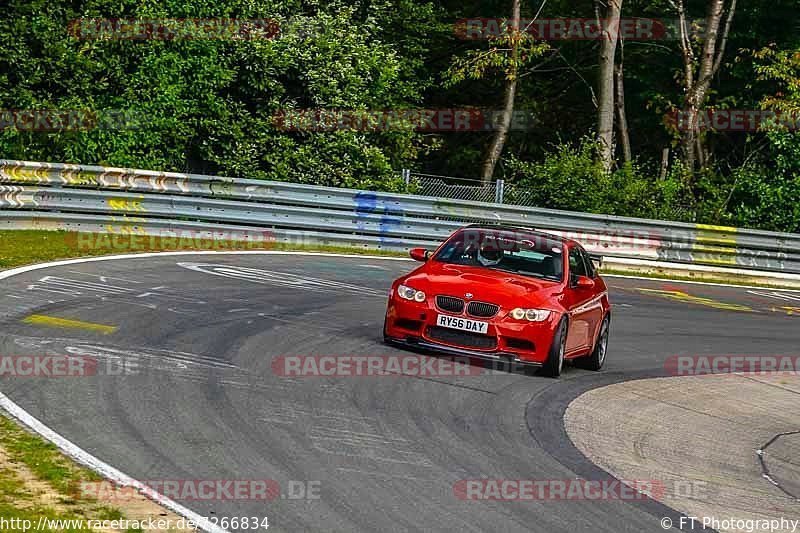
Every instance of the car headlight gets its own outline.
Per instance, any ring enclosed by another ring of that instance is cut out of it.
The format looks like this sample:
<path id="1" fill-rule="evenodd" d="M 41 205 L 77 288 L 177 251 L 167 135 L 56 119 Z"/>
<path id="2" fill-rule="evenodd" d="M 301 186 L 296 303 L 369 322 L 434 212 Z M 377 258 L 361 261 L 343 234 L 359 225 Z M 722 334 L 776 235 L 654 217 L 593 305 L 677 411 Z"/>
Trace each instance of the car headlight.
<path id="1" fill-rule="evenodd" d="M 511 317 L 517 320 L 521 320 L 525 319 L 532 322 L 540 322 L 546 320 L 550 315 L 551 311 L 542 309 L 531 309 L 515 308 L 510 313 Z"/>
<path id="2" fill-rule="evenodd" d="M 426 299 L 426 295 L 423 291 L 419 291 L 407 286 L 403 285 L 399 285 L 398 290 L 398 295 L 402 298 L 408 300 L 419 302 L 424 302 Z"/>

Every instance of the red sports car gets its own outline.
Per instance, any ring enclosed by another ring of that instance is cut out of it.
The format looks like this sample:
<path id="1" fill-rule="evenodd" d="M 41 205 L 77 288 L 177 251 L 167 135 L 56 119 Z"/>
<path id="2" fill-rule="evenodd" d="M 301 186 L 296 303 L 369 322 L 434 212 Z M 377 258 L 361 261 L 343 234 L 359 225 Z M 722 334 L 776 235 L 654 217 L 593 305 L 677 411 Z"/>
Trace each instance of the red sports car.
<path id="1" fill-rule="evenodd" d="M 573 359 L 586 368 L 599 370 L 605 362 L 610 322 L 610 306 L 606 285 L 596 271 L 591 257 L 577 242 L 529 229 L 505 226 L 473 225 L 460 229 L 434 251 L 417 248 L 410 251 L 411 257 L 425 263 L 394 282 L 390 291 L 383 336 L 387 343 L 418 347 L 444 353 L 541 368 L 545 374 L 555 377 L 560 375 L 565 360 Z"/>

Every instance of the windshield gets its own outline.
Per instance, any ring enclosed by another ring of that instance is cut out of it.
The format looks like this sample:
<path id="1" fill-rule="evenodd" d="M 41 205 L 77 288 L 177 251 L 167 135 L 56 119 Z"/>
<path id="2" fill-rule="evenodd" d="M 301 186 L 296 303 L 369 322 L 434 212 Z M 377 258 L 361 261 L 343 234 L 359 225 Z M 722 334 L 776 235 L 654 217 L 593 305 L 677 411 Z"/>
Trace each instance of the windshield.
<path id="1" fill-rule="evenodd" d="M 487 268 L 556 281 L 562 281 L 563 263 L 562 258 L 563 246 L 561 242 L 524 231 L 497 230 L 482 228 L 469 228 L 461 231 L 452 236 L 434 257 L 434 260 L 445 263 Z"/>

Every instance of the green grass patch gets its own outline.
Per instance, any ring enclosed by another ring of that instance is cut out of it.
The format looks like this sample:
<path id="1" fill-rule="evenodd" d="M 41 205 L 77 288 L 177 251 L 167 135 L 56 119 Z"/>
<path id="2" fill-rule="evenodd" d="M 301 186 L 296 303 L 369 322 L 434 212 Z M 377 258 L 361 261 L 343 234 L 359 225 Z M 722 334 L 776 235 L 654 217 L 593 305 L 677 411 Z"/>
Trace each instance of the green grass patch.
<path id="1" fill-rule="evenodd" d="M 93 518 L 99 520 L 120 520 L 124 518 L 124 514 L 120 510 L 104 506 L 97 509 Z"/>
<path id="2" fill-rule="evenodd" d="M 246 251 L 255 250 L 296 251 L 307 251 L 388 256 L 407 256 L 402 252 L 385 251 L 362 247 L 333 246 L 319 245 L 307 246 L 278 242 L 257 243 L 244 241 L 215 242 L 205 243 L 185 239 L 151 238 L 147 236 L 116 236 L 105 234 L 39 230 L 1 230 L 0 235 L 0 269 L 5 269 L 32 264 L 73 258 L 120 254 L 168 251 Z"/>
<path id="3" fill-rule="evenodd" d="M 0 502 L 21 502 L 31 500 L 31 495 L 26 489 L 23 483 L 19 478 L 12 470 L 0 468 Z"/>
<path id="4" fill-rule="evenodd" d="M 164 239 L 160 240 L 142 236 L 132 241 L 129 236 L 120 236 L 120 242 L 115 244 L 112 236 L 105 234 L 39 230 L 0 230 L 0 270 L 32 264 L 72 258 L 100 256 L 105 255 L 170 251 L 247 251 L 252 250 L 299 251 L 394 257 L 408 257 L 405 252 L 388 251 L 356 246 L 302 245 L 281 242 L 259 243 L 240 241 L 212 243 L 210 247 L 198 247 L 196 242 Z M 643 266 L 641 271 L 619 270 L 611 268 L 601 269 L 601 273 L 625 276 L 633 276 L 676 281 L 692 281 L 772 288 L 787 287 L 779 281 L 771 282 L 751 281 L 721 274 L 697 276 L 655 273 Z"/>
<path id="5" fill-rule="evenodd" d="M 0 518 L 17 520 L 16 525 L 10 530 L 0 527 L 0 531 L 23 530 L 20 521 L 30 521 L 31 530 L 35 530 L 41 517 L 52 520 L 122 520 L 126 518 L 124 511 L 98 502 L 93 498 L 82 494 L 81 483 L 102 481 L 102 477 L 90 470 L 76 464 L 60 452 L 56 446 L 25 430 L 10 418 L 0 414 L 0 444 L 11 461 L 23 465 L 39 480 L 45 482 L 55 493 L 58 509 L 37 502 L 37 495 L 31 492 L 14 470 L 0 467 Z M 45 527 L 39 531 L 67 532 L 90 531 L 86 523 L 80 528 L 62 522 L 61 528 Z M 127 533 L 142 533 L 140 528 L 128 528 Z"/>
<path id="6" fill-rule="evenodd" d="M 41 505 L 35 501 L 35 496 L 25 487 L 24 482 L 13 470 L 0 467 L 0 519 L 6 520 L 6 529 L 0 523 L 0 531 L 22 531 L 25 527 L 30 531 L 35 529 L 42 518 L 52 520 L 77 520 L 85 517 L 74 511 L 60 512 L 50 507 Z M 25 432 L 9 419 L 0 416 L 0 434 L 3 446 L 13 461 L 23 463 L 30 468 L 38 458 L 42 458 L 49 465 L 44 469 L 52 473 L 54 458 L 50 457 L 50 447 L 43 441 L 36 443 L 24 439 L 23 447 L 26 451 L 19 454 L 10 452 L 5 446 L 8 442 L 17 440 L 20 434 Z M 77 527 L 76 523 L 70 524 L 62 522 L 59 527 L 53 523 L 50 528 L 45 525 L 37 531 L 67 532 L 90 531 L 87 527 Z M 38 450 L 33 454 L 27 454 L 28 450 Z M 58 477 L 64 479 L 63 475 Z"/>
<path id="7" fill-rule="evenodd" d="M 12 460 L 22 463 L 39 479 L 46 482 L 61 494 L 67 497 L 80 494 L 81 482 L 99 481 L 103 479 L 91 470 L 80 467 L 61 454 L 60 450 L 53 444 L 46 441 L 40 437 L 24 430 L 11 420 L 0 415 L 0 444 L 10 456 Z"/>
<path id="8" fill-rule="evenodd" d="M 0 232 L 0 268 L 9 268 L 34 263 L 51 261 L 71 257 L 76 257 L 76 250 L 70 246 L 65 237 L 65 232 L 33 230 L 5 230 Z M 93 254 L 87 253 L 78 255 L 102 255 L 99 253 Z"/>

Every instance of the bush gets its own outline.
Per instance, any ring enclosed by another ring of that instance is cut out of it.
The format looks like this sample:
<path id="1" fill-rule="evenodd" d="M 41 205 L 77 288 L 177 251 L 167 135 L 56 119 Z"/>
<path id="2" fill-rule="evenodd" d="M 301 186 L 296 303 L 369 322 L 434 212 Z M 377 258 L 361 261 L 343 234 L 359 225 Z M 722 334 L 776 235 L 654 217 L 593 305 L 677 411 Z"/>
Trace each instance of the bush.
<path id="1" fill-rule="evenodd" d="M 726 215 L 732 225 L 757 228 L 785 232 L 800 232 L 800 136 L 797 132 L 772 130 L 766 134 L 771 146 L 770 152 L 773 156 L 770 161 L 762 160 L 734 170 L 734 185 Z"/>
<path id="2" fill-rule="evenodd" d="M 595 144 L 586 137 L 578 145 L 560 144 L 540 162 L 524 162 L 512 157 L 507 164 L 512 176 L 507 181 L 507 203 L 518 202 L 528 205 L 558 209 L 615 215 L 676 220 L 690 220 L 694 217 L 689 195 L 683 183 L 680 166 L 675 166 L 665 180 L 660 180 L 646 173 L 637 163 L 627 164 L 609 174 L 605 173 L 601 165 L 595 158 Z"/>

